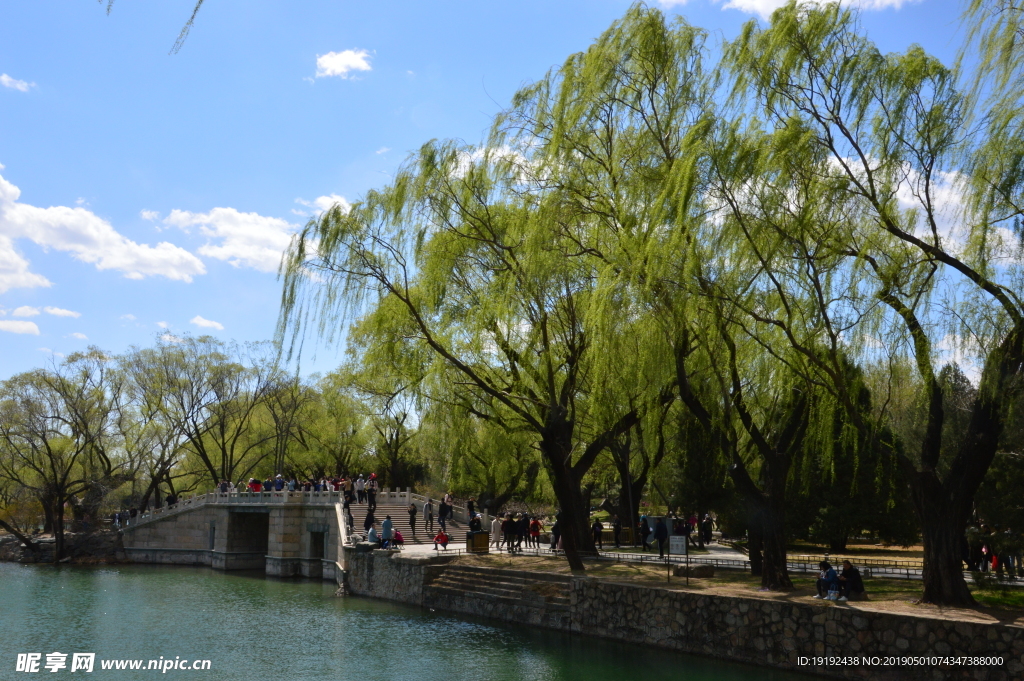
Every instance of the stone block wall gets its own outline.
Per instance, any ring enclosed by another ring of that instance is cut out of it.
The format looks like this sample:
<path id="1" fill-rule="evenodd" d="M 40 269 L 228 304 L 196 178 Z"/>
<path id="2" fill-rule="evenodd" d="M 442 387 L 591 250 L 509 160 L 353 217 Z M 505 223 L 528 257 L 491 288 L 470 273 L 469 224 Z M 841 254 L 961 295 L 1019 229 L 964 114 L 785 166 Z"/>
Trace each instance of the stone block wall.
<path id="1" fill-rule="evenodd" d="M 357 551 L 345 548 L 348 568 L 344 579 L 350 593 L 539 626 L 759 665 L 815 673 L 830 678 L 893 681 L 1018 681 L 1024 678 L 1024 627 L 1011 624 L 941 620 L 913 615 L 866 611 L 843 606 L 701 594 L 582 577 L 570 580 L 568 616 L 548 617 L 537 605 L 469 591 L 437 597 L 431 584 L 444 585 L 446 565 L 437 558 L 408 558 L 386 551 Z M 901 658 L 926 657 L 1003 657 L 1002 665 L 897 664 Z M 853 657 L 878 659 L 874 665 L 814 666 L 813 657 Z"/>

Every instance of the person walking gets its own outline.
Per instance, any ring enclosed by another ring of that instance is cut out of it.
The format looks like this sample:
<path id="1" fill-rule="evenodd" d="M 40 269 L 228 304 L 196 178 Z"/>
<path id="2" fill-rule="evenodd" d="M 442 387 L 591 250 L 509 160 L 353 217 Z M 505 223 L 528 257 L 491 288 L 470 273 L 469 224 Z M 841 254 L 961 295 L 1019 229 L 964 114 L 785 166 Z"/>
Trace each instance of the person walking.
<path id="1" fill-rule="evenodd" d="M 365 488 L 366 483 L 364 479 L 362 474 L 360 474 L 354 484 L 354 486 L 357 496 L 357 502 L 361 504 L 365 502 L 366 499 Z"/>
<path id="2" fill-rule="evenodd" d="M 622 528 L 622 524 L 617 515 L 612 515 L 612 524 L 614 543 L 616 548 L 620 548 L 620 536 Z"/>
<path id="3" fill-rule="evenodd" d="M 591 528 L 595 545 L 599 549 L 603 549 L 603 525 L 598 518 L 595 517 L 593 524 Z"/>
<path id="4" fill-rule="evenodd" d="M 531 519 L 529 528 L 530 532 L 529 540 L 531 545 L 539 551 L 540 547 L 539 537 L 542 530 L 542 525 L 539 519 L 535 516 Z"/>
<path id="5" fill-rule="evenodd" d="M 665 545 L 669 535 L 668 528 L 664 518 L 660 516 L 654 528 L 654 539 L 657 540 L 659 549 L 659 557 L 664 557 L 665 553 Z"/>
<path id="6" fill-rule="evenodd" d="M 490 530 L 490 544 L 500 551 L 503 540 L 501 527 L 502 525 L 500 517 L 496 516 L 492 519 Z"/>
<path id="7" fill-rule="evenodd" d="M 529 534 L 529 519 L 526 513 L 521 513 L 519 519 L 516 524 L 517 544 L 517 549 L 522 550 L 523 543 L 527 538 Z"/>
<path id="8" fill-rule="evenodd" d="M 409 515 L 409 522 L 413 538 L 415 538 L 416 534 L 416 530 L 415 525 L 416 521 L 417 509 L 414 503 L 410 503 L 407 510 Z"/>
<path id="9" fill-rule="evenodd" d="M 640 520 L 639 529 L 639 533 L 641 538 L 643 550 L 645 551 L 651 548 L 650 544 L 648 542 L 648 538 L 652 531 L 650 527 L 648 519 L 646 515 L 642 515 Z"/>
<path id="10" fill-rule="evenodd" d="M 426 501 L 423 505 L 422 511 L 425 525 L 425 529 L 428 534 L 432 532 L 434 526 L 433 519 L 433 505 L 431 499 L 428 497 Z"/>
<path id="11" fill-rule="evenodd" d="M 438 524 L 443 531 L 446 531 L 446 523 L 448 514 L 447 495 L 438 505 Z"/>
<path id="12" fill-rule="evenodd" d="M 561 534 L 561 512 L 555 514 L 555 521 L 551 530 L 551 540 L 550 549 L 553 551 L 557 549 L 558 544 Z"/>
<path id="13" fill-rule="evenodd" d="M 368 510 L 365 517 L 363 526 L 365 531 L 369 531 L 370 527 L 372 527 L 375 522 L 375 519 L 372 511 Z"/>
<path id="14" fill-rule="evenodd" d="M 371 511 L 376 509 L 376 497 L 379 490 L 379 485 L 375 473 L 371 473 L 368 481 L 366 485 L 367 504 Z"/>

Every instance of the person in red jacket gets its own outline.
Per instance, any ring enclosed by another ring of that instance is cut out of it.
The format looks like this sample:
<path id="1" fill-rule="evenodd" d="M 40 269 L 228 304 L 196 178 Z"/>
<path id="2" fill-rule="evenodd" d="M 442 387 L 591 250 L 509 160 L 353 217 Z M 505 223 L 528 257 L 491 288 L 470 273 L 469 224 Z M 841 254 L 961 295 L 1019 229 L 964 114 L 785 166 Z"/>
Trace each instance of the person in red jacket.
<path id="1" fill-rule="evenodd" d="M 433 540 L 434 542 L 434 550 L 438 550 L 437 549 L 439 543 L 443 549 L 446 549 L 448 544 L 450 540 L 449 535 L 446 534 L 444 530 L 440 530 L 435 536 Z"/>

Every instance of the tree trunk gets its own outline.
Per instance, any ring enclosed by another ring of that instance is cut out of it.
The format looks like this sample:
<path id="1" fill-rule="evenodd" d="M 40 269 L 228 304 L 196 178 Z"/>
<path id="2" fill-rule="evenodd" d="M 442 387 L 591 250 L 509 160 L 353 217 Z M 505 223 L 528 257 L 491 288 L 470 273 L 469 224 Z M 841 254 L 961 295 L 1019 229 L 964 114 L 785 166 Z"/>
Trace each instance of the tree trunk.
<path id="1" fill-rule="evenodd" d="M 782 503 L 770 503 L 766 505 L 761 514 L 764 549 L 762 571 L 762 587 L 774 591 L 785 591 L 794 589 L 788 573 L 785 525 L 785 511 Z"/>
<path id="2" fill-rule="evenodd" d="M 64 512 L 63 501 L 59 500 L 55 500 L 53 516 L 54 522 L 53 532 L 55 541 L 54 548 L 54 563 L 58 563 L 63 558 L 65 541 L 64 534 Z"/>
<path id="3" fill-rule="evenodd" d="M 572 571 L 581 573 L 586 571 L 579 552 L 593 553 L 594 549 L 593 539 L 589 531 L 589 512 L 585 507 L 579 481 L 571 466 L 572 440 L 573 424 L 560 419 L 554 423 L 549 423 L 542 435 L 540 447 L 552 477 L 552 485 L 560 506 L 561 518 L 560 529 L 567 560 Z"/>
<path id="4" fill-rule="evenodd" d="M 934 476 L 926 473 L 916 473 L 911 484 L 912 496 L 921 524 L 924 553 L 923 568 L 924 591 L 922 597 L 923 602 L 960 607 L 973 607 L 977 605 L 963 577 L 962 545 L 970 510 L 964 511 L 962 505 L 951 501 L 942 486 Z"/>
<path id="5" fill-rule="evenodd" d="M 755 513 L 752 520 L 749 525 L 748 534 L 748 555 L 751 567 L 751 572 L 752 576 L 763 576 L 763 548 L 764 548 L 762 523 L 760 515 Z"/>

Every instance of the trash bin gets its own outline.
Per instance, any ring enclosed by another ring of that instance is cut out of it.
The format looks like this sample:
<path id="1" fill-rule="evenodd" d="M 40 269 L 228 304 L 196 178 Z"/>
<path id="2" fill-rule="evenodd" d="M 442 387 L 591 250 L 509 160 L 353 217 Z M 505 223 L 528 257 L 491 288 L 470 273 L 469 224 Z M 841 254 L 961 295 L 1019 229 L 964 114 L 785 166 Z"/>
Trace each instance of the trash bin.
<path id="1" fill-rule="evenodd" d="M 477 532 L 471 532 L 467 533 L 466 544 L 466 550 L 470 553 L 489 553 L 489 533 L 482 531 Z"/>

